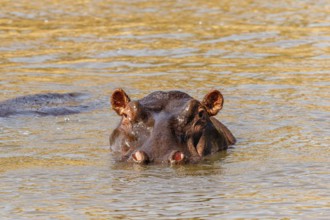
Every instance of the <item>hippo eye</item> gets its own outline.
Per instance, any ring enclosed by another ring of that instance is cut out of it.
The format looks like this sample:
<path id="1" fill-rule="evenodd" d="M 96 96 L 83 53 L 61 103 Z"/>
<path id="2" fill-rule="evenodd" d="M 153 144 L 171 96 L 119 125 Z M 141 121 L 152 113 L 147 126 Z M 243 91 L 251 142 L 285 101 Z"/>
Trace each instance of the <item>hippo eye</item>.
<path id="1" fill-rule="evenodd" d="M 198 113 L 199 118 L 202 118 L 204 115 L 205 111 L 204 110 L 200 110 Z"/>

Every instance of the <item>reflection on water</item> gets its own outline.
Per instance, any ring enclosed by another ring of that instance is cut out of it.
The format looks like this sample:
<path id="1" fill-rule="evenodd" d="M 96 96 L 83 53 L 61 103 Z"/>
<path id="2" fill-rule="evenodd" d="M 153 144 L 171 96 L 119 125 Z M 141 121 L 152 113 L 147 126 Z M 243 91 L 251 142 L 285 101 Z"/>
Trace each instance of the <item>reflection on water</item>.
<path id="1" fill-rule="evenodd" d="M 74 1 L 15 1 L 0 0 L 0 76 L 1 100 L 27 94 L 46 92 L 89 92 L 97 103 L 102 103 L 96 110 L 78 115 L 58 117 L 20 117 L 0 118 L 0 219 L 40 219 L 51 218 L 62 219 L 93 218 L 154 219 L 201 218 L 205 219 L 224 218 L 295 218 L 326 219 L 330 214 L 330 164 L 329 131 L 330 11 L 330 2 L 325 0 L 307 1 L 195 1 L 98 1 L 94 0 Z M 121 86 L 136 98 L 140 98 L 152 91 L 180 89 L 199 99 L 213 87 L 221 90 L 225 98 L 225 106 L 218 118 L 230 128 L 238 139 L 238 144 L 226 153 L 220 153 L 198 165 L 172 167 L 162 166 L 140 166 L 115 163 L 108 151 L 108 135 L 118 122 L 116 115 L 108 109 L 108 97 L 113 89 Z"/>

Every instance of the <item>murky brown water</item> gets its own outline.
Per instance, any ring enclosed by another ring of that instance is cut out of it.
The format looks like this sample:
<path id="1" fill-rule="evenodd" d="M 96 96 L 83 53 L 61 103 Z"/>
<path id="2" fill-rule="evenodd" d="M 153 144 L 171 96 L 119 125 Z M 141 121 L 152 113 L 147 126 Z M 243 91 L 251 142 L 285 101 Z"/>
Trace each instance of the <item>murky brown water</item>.
<path id="1" fill-rule="evenodd" d="M 99 1 L 95 0 L 31 1 L 0 0 L 0 78 L 1 100 L 27 94 L 46 92 L 87 92 L 97 101 L 103 103 L 100 108 L 92 112 L 60 117 L 13 117 L 0 119 L 0 219 L 156 219 L 200 218 L 204 219 L 269 218 L 282 219 L 327 219 L 330 215 L 330 148 L 329 144 L 330 92 L 330 4 L 329 0 L 279 1 L 224 0 L 220 1 Z M 225 154 L 219 154 L 200 165 L 176 167 L 117 165 L 108 151 L 108 133 L 119 123 L 115 113 L 109 110 L 108 99 L 112 89 L 122 87 L 136 99 L 156 90 L 180 89 L 200 99 L 211 88 L 220 89 L 225 97 L 225 107 L 218 117 L 231 129 L 238 139 L 238 144 Z"/>

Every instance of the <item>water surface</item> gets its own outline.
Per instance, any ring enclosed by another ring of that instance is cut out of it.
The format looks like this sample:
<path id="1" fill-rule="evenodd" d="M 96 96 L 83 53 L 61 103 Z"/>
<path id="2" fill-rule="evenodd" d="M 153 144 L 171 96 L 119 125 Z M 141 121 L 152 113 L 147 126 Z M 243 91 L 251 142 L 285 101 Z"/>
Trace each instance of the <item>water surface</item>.
<path id="1" fill-rule="evenodd" d="M 0 219 L 107 219 L 111 218 L 134 219 L 236 219 L 240 218 L 307 219 L 327 219 L 330 215 L 330 154 L 329 141 L 330 95 L 329 91 L 330 57 L 330 2 L 326 0 L 235 1 L 99 1 L 95 0 L 31 1 L 14 1 L 0 0 L 0 100 L 27 94 L 50 92 L 84 92 L 101 105 L 98 109 L 77 115 L 50 117 L 20 116 L 0 119 Z M 140 98 L 155 90 L 182 90 L 199 99 L 212 89 L 219 89 L 225 97 L 224 108 L 217 117 L 232 130 L 239 141 L 233 149 L 210 158 L 202 164 L 173 167 L 161 166 L 142 166 L 116 164 L 108 149 L 108 136 L 119 120 L 108 104 L 111 91 L 121 86 L 134 98 Z"/>

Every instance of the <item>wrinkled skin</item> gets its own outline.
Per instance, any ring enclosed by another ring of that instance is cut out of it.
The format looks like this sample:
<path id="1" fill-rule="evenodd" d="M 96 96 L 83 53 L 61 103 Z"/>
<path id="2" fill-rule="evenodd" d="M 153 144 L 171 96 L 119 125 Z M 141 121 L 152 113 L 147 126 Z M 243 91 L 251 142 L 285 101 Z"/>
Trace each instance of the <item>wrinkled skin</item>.
<path id="1" fill-rule="evenodd" d="M 237 141 L 227 127 L 213 117 L 222 109 L 223 103 L 223 96 L 219 91 L 215 90 L 208 93 L 201 102 L 193 98 L 187 94 L 179 91 L 174 91 L 164 92 L 160 91 L 154 92 L 143 98 L 133 102 L 122 89 L 118 89 L 113 92 L 111 99 L 112 107 L 121 118 L 119 125 L 110 136 L 110 149 L 119 156 L 121 161 L 133 162 L 142 164 L 151 163 L 168 163 L 172 164 L 193 163 L 200 161 L 203 157 L 226 149 Z"/>

